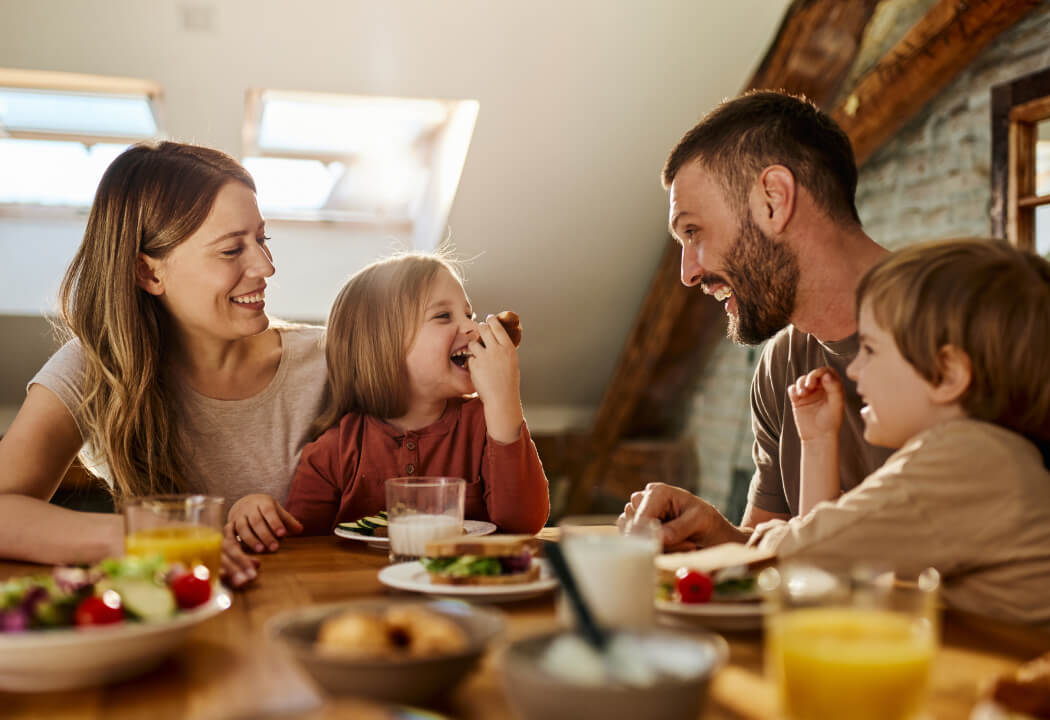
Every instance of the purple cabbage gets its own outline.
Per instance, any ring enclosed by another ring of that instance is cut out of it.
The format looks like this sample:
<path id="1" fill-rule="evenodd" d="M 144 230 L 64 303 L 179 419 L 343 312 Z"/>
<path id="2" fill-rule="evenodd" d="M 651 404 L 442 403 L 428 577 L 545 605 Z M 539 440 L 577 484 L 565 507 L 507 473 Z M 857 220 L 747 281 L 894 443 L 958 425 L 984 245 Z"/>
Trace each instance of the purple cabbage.
<path id="1" fill-rule="evenodd" d="M 30 618 L 29 613 L 22 608 L 18 608 L 5 611 L 0 611 L 0 632 L 6 633 L 11 632 L 19 632 L 27 630 L 30 624 Z"/>
<path id="2" fill-rule="evenodd" d="M 529 569 L 532 561 L 532 555 L 528 552 L 524 552 L 519 555 L 508 557 L 500 557 L 499 560 L 501 567 L 502 574 L 509 574 L 525 572 Z"/>

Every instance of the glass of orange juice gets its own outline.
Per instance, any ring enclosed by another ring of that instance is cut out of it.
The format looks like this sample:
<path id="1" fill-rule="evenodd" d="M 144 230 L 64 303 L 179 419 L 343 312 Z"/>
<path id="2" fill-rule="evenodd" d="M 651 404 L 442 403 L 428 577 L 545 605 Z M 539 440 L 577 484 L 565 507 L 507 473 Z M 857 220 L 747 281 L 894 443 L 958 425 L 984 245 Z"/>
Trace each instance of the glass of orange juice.
<path id="1" fill-rule="evenodd" d="M 924 717 L 931 667 L 938 644 L 937 594 L 940 576 L 930 568 L 908 583 L 897 579 L 892 572 L 878 572 L 870 568 L 858 568 L 849 573 L 833 573 L 814 566 L 792 565 L 769 569 L 759 579 L 767 605 L 766 622 L 766 670 L 777 687 L 782 713 L 791 720 L 822 720 L 847 717 L 853 720 L 917 720 Z"/>
<path id="2" fill-rule="evenodd" d="M 127 555 L 142 556 L 162 555 L 168 563 L 181 563 L 191 570 L 198 566 L 206 566 L 212 578 L 218 579 L 221 566 L 222 529 L 224 520 L 224 498 L 211 496 L 210 495 L 161 495 L 140 497 L 129 500 L 124 509 L 125 529 L 125 550 Z"/>

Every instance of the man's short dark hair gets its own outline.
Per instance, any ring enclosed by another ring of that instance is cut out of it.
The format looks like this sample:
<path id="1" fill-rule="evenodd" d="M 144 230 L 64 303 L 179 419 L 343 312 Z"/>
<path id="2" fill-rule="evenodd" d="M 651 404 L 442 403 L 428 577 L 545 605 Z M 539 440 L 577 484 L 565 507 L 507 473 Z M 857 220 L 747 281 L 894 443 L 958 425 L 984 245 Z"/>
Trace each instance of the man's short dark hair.
<path id="1" fill-rule="evenodd" d="M 807 189 L 821 208 L 831 217 L 841 222 L 861 223 L 855 205 L 857 169 L 849 138 L 835 122 L 806 98 L 776 91 L 750 91 L 742 96 L 723 102 L 685 135 L 669 156 L 662 175 L 664 187 L 669 188 L 679 170 L 696 159 L 719 178 L 727 193 L 728 201 L 742 213 L 747 206 L 747 198 L 759 173 L 768 166 L 778 164 L 790 169 L 798 183 Z"/>

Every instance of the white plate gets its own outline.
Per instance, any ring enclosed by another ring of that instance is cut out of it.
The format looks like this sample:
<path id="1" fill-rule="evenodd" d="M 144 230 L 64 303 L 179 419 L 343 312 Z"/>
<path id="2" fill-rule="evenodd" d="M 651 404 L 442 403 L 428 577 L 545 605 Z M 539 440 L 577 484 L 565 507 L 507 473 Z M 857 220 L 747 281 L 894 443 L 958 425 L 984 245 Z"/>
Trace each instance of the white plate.
<path id="1" fill-rule="evenodd" d="M 659 618 L 660 624 L 668 625 L 698 624 L 710 628 L 720 630 L 749 630 L 761 628 L 764 614 L 762 602 L 722 603 L 713 602 L 696 604 L 689 604 L 657 599 L 655 603 L 657 611 L 661 614 Z"/>
<path id="2" fill-rule="evenodd" d="M 385 548 L 389 547 L 389 538 L 370 536 L 341 528 L 337 526 L 333 533 L 338 537 L 351 540 L 366 541 L 370 547 Z M 465 535 L 479 536 L 494 533 L 498 527 L 492 522 L 473 520 L 464 520 L 463 527 Z"/>
<path id="3" fill-rule="evenodd" d="M 418 592 L 437 597 L 449 597 L 478 602 L 509 602 L 545 593 L 557 587 L 558 582 L 544 559 L 533 559 L 540 567 L 540 579 L 531 582 L 509 585 L 449 585 L 433 583 L 428 573 L 419 562 L 400 563 L 383 568 L 379 573 L 378 578 L 381 583 L 396 589 Z"/>
<path id="4" fill-rule="evenodd" d="M 32 630 L 18 633 L 0 634 L 0 690 L 26 692 L 66 690 L 122 680 L 149 671 L 183 643 L 193 627 L 230 607 L 231 595 L 221 586 L 204 606 L 180 613 L 168 621 L 150 622 L 126 621 L 118 625 L 54 630 Z"/>

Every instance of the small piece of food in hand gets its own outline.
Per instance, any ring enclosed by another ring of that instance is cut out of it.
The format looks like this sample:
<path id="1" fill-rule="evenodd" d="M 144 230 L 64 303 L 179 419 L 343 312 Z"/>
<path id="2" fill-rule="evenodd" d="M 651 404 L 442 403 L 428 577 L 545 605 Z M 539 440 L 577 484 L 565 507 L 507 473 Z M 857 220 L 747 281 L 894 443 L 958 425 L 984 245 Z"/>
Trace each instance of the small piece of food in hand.
<path id="1" fill-rule="evenodd" d="M 379 615 L 357 611 L 348 611 L 327 619 L 321 624 L 317 639 L 318 650 L 324 654 L 350 657 L 391 658 L 425 657 L 458 653 L 467 648 L 467 636 L 460 626 L 450 619 L 418 605 L 393 606 Z"/>
<path id="2" fill-rule="evenodd" d="M 496 319 L 501 323 L 515 347 L 520 344 L 522 337 L 522 329 L 520 325 L 520 318 L 517 313 L 510 311 L 502 311 L 496 315 Z"/>

